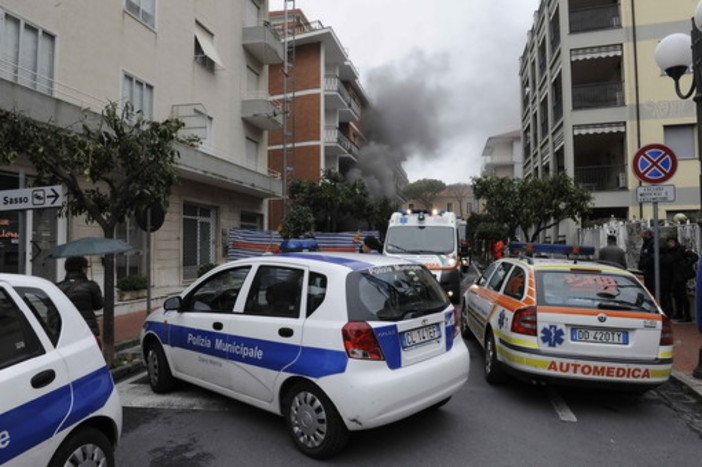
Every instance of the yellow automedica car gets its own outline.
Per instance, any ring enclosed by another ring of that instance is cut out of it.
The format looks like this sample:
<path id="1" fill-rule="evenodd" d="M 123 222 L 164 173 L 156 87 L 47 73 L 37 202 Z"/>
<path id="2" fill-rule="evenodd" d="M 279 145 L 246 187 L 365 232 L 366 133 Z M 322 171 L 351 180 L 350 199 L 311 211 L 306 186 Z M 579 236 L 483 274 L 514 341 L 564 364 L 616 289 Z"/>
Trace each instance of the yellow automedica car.
<path id="1" fill-rule="evenodd" d="M 502 383 L 511 375 L 536 383 L 560 383 L 603 386 L 644 391 L 667 382 L 672 369 L 673 339 L 671 324 L 652 295 L 632 273 L 613 266 L 583 259 L 594 254 L 594 248 L 564 245 L 511 243 L 508 248 L 515 256 L 492 262 L 464 295 L 461 325 L 464 336 L 474 335 L 485 350 L 485 372 L 488 383 Z"/>

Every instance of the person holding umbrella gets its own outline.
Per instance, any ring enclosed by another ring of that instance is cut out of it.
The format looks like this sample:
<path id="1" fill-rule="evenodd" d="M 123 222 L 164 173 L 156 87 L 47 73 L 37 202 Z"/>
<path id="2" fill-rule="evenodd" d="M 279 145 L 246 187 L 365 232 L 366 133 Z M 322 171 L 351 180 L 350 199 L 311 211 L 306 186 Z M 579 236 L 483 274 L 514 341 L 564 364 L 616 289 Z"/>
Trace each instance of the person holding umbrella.
<path id="1" fill-rule="evenodd" d="M 74 256 L 66 258 L 65 265 L 66 275 L 64 280 L 56 284 L 74 304 L 85 320 L 95 336 L 99 336 L 100 332 L 95 311 L 102 309 L 104 305 L 103 296 L 100 287 L 96 282 L 89 279 L 87 275 L 89 264 L 86 258 L 81 256 Z"/>

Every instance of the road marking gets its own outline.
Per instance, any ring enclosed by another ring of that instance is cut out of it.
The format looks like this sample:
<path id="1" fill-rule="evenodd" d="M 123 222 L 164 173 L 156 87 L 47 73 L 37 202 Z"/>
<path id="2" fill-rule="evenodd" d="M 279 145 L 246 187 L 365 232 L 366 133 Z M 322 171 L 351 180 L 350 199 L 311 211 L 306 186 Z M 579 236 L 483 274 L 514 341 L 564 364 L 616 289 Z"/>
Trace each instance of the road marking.
<path id="1" fill-rule="evenodd" d="M 568 422 L 577 422 L 577 419 L 575 415 L 570 409 L 566 402 L 563 399 L 558 392 L 552 389 L 548 389 L 547 392 L 549 398 L 553 406 L 561 421 Z"/>
<path id="2" fill-rule="evenodd" d="M 232 400 L 218 394 L 183 383 L 179 384 L 179 387 L 169 394 L 157 394 L 152 391 L 148 383 L 144 380 L 147 372 L 143 372 L 120 382 L 116 385 L 123 407 L 193 410 L 214 411 L 232 411 L 236 406 Z"/>

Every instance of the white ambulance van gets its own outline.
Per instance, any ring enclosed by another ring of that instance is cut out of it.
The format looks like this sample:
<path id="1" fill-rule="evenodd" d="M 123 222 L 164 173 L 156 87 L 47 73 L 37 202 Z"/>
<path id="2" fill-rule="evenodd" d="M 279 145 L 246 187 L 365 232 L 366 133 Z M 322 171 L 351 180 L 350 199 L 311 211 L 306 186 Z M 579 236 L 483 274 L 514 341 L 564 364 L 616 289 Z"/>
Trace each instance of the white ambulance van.
<path id="1" fill-rule="evenodd" d="M 463 267 L 462 258 L 468 254 L 467 249 L 461 247 L 459 239 L 459 220 L 454 213 L 442 211 L 408 210 L 393 213 L 390 219 L 384 243 L 384 255 L 400 257 L 422 263 L 432 272 L 449 296 L 453 303 L 459 303 L 461 295 L 461 278 Z"/>

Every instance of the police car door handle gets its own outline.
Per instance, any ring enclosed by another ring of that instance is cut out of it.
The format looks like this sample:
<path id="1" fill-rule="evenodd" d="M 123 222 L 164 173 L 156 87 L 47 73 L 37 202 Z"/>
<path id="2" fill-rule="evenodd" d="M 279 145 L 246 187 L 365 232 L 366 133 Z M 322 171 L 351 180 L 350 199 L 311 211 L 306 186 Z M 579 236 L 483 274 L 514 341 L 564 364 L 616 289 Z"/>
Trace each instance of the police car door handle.
<path id="1" fill-rule="evenodd" d="M 56 376 L 55 370 L 45 370 L 32 377 L 31 382 L 32 387 L 36 389 L 46 386 L 53 382 Z"/>
<path id="2" fill-rule="evenodd" d="M 214 322 L 212 326 L 214 330 L 218 330 L 218 331 L 223 329 L 223 324 L 220 322 Z"/>
<path id="3" fill-rule="evenodd" d="M 293 329 L 285 327 L 278 329 L 278 334 L 282 337 L 292 337 L 294 333 Z"/>

